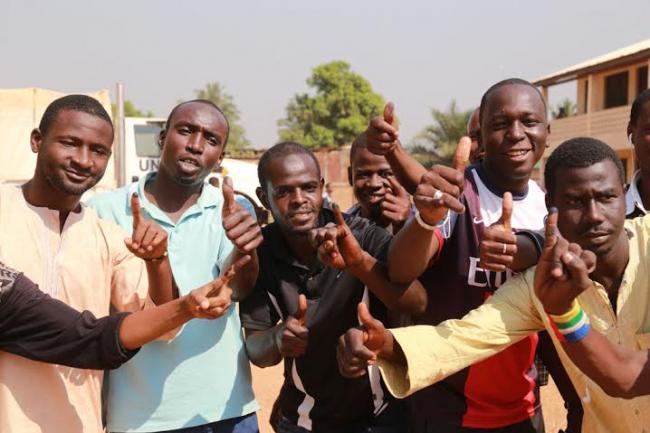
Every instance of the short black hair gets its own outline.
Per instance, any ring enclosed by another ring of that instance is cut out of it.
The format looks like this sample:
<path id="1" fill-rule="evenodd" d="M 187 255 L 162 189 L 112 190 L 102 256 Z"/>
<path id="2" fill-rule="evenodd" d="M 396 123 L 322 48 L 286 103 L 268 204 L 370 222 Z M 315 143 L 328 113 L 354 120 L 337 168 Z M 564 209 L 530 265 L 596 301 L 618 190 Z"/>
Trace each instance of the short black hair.
<path id="1" fill-rule="evenodd" d="M 622 162 L 616 152 L 608 145 L 602 141 L 589 137 L 577 137 L 565 141 L 558 146 L 551 154 L 545 165 L 544 176 L 547 193 L 553 196 L 556 188 L 556 174 L 559 168 L 585 168 L 605 160 L 609 159 L 616 165 L 621 185 L 625 184 L 624 170 Z"/>
<path id="2" fill-rule="evenodd" d="M 180 107 L 186 104 L 193 103 L 198 103 L 207 105 L 217 110 L 221 114 L 224 119 L 226 123 L 227 129 L 225 140 L 223 146 L 225 147 L 228 141 L 230 130 L 230 126 L 228 118 L 222 109 L 218 105 L 213 102 L 209 100 L 203 99 L 194 99 L 179 103 L 171 110 L 165 123 L 164 129 L 165 133 L 167 132 L 169 127 L 171 124 L 171 120 L 173 116 Z"/>
<path id="3" fill-rule="evenodd" d="M 351 166 L 358 151 L 362 149 L 367 149 L 367 143 L 366 130 L 364 132 L 357 136 L 351 146 L 350 151 L 350 166 Z"/>
<path id="4" fill-rule="evenodd" d="M 317 169 L 319 181 L 321 177 L 321 171 L 319 162 L 314 153 L 309 149 L 297 142 L 285 141 L 276 144 L 263 153 L 258 163 L 258 178 L 261 187 L 265 190 L 268 177 L 267 174 L 268 167 L 271 161 L 277 158 L 283 158 L 292 155 L 305 155 L 312 159 Z"/>
<path id="5" fill-rule="evenodd" d="M 99 101 L 87 95 L 75 94 L 71 94 L 57 99 L 48 105 L 39 123 L 39 130 L 42 136 L 46 136 L 51 125 L 57 117 L 60 112 L 68 110 L 83 112 L 100 118 L 104 120 L 113 128 L 113 124 L 109 115 Z"/>
<path id="6" fill-rule="evenodd" d="M 545 119 L 547 116 L 547 107 L 546 102 L 542 94 L 539 90 L 538 87 L 526 80 L 519 78 L 509 78 L 498 82 L 490 87 L 482 96 L 479 108 L 479 124 L 482 124 L 483 115 L 487 100 L 490 95 L 501 87 L 509 85 L 520 85 L 527 86 L 535 90 L 539 96 L 543 104 L 544 108 L 544 113 Z"/>
<path id="7" fill-rule="evenodd" d="M 629 122 L 633 127 L 636 123 L 643 107 L 646 103 L 650 101 L 650 89 L 645 89 L 636 97 L 632 105 L 630 113 L 630 117 Z"/>

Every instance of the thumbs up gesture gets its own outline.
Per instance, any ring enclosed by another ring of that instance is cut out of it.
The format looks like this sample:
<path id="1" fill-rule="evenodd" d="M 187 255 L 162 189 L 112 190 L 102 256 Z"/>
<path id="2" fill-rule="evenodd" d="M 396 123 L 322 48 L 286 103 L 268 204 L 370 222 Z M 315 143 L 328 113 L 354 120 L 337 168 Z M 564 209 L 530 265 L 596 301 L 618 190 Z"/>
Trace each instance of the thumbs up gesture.
<path id="1" fill-rule="evenodd" d="M 244 266 L 251 260 L 251 256 L 245 255 L 237 260 L 227 271 L 211 282 L 199 288 L 192 290 L 184 299 L 185 308 L 196 318 L 215 319 L 222 316 L 227 311 L 231 304 L 233 292 L 229 284 L 236 274 Z"/>
<path id="2" fill-rule="evenodd" d="M 380 155 L 387 155 L 393 151 L 398 142 L 399 132 L 399 126 L 394 114 L 394 103 L 388 102 L 385 106 L 383 116 L 379 116 L 372 119 L 366 131 L 366 137 L 367 147 L 370 152 Z"/>
<path id="3" fill-rule="evenodd" d="M 414 203 L 418 210 L 422 219 L 427 224 L 434 225 L 443 219 L 449 210 L 459 213 L 465 212 L 464 206 L 459 199 L 463 190 L 465 165 L 468 160 L 471 147 L 471 140 L 467 137 L 462 137 L 457 146 L 453 160 L 453 166 L 436 165 L 429 171 L 423 175 L 414 195 Z"/>
<path id="4" fill-rule="evenodd" d="M 133 254 L 142 259 L 147 260 L 159 260 L 164 258 L 167 254 L 167 233 L 155 221 L 145 218 L 141 209 L 138 195 L 135 192 L 131 197 L 131 208 L 133 216 L 133 231 L 130 238 L 125 239 L 125 245 Z"/>
<path id="5" fill-rule="evenodd" d="M 261 229 L 255 218 L 236 202 L 232 181 L 227 175 L 223 181 L 222 189 L 224 201 L 222 211 L 222 223 L 227 236 L 234 245 L 238 252 L 242 254 L 252 254 L 261 243 L 263 239 Z"/>
<path id="6" fill-rule="evenodd" d="M 338 269 L 354 268 L 363 262 L 365 254 L 345 221 L 338 205 L 333 203 L 332 209 L 335 215 L 335 223 L 329 223 L 322 227 L 312 229 L 309 234 L 310 243 L 317 249 L 318 259 L 325 265 Z"/>
<path id="7" fill-rule="evenodd" d="M 409 195 L 403 187 L 402 187 L 394 176 L 388 176 L 387 181 L 390 186 L 390 192 L 386 193 L 382 202 L 381 201 L 382 215 L 385 219 L 398 228 L 404 224 L 411 214 L 411 203 Z"/>
<path id="8" fill-rule="evenodd" d="M 301 294 L 298 297 L 298 303 L 296 311 L 293 315 L 288 316 L 279 328 L 275 335 L 275 340 L 278 350 L 283 357 L 288 357 L 295 358 L 304 355 L 307 348 L 309 331 L 306 325 L 308 304 L 305 295 Z"/>
<path id="9" fill-rule="evenodd" d="M 545 242 L 541 257 L 535 272 L 534 283 L 534 291 L 548 313 L 556 315 L 561 315 L 569 311 L 573 301 L 577 296 L 592 285 L 589 275 L 595 268 L 597 258 L 593 252 L 585 250 L 575 243 L 570 243 L 562 237 L 557 227 L 558 214 L 556 209 L 551 209 L 547 217 L 545 229 Z"/>
<path id="10" fill-rule="evenodd" d="M 358 316 L 362 326 L 360 326 L 349 330 L 339 338 L 339 343 L 337 349 L 337 361 L 340 373 L 345 377 L 354 378 L 365 375 L 367 366 L 376 363 L 380 350 L 384 347 L 387 337 L 387 332 L 383 324 L 378 320 L 371 316 L 366 305 L 362 303 L 358 303 Z"/>
<path id="11" fill-rule="evenodd" d="M 500 219 L 485 230 L 480 245 L 480 263 L 483 268 L 493 271 L 501 272 L 512 266 L 517 250 L 517 242 L 516 235 L 512 232 L 511 223 L 513 208 L 513 201 L 511 192 L 505 192 L 503 196 L 502 211 Z"/>

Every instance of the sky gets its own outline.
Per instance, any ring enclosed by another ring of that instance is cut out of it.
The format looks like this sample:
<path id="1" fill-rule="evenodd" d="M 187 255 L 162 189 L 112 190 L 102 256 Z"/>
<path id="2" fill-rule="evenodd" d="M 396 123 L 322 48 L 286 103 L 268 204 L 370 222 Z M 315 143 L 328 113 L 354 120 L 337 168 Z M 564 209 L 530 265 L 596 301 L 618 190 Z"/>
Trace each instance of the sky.
<path id="1" fill-rule="evenodd" d="M 65 92 L 86 92 L 108 87 L 114 96 L 116 81 L 124 82 L 126 97 L 140 109 L 164 118 L 179 99 L 188 99 L 208 82 L 219 81 L 233 97 L 241 112 L 241 122 L 255 147 L 268 147 L 277 141 L 277 121 L 284 116 L 287 103 L 294 94 L 309 91 L 305 81 L 315 66 L 334 60 L 347 60 L 385 99 L 394 101 L 401 126 L 401 136 L 409 140 L 431 122 L 431 108 L 446 109 L 453 98 L 463 110 L 479 104 L 482 93 L 492 84 L 504 78 L 519 77 L 530 80 L 650 37 L 650 3 L 646 0 L 611 1 L 599 0 L 551 0 L 547 1 L 499 0 L 433 1 L 331 0 L 324 2 L 301 0 L 245 1 L 191 0 L 113 0 L 109 1 L 67 0 L 48 1 L 2 0 L 0 18 L 0 88 L 42 87 Z M 550 89 L 551 104 L 576 92 L 571 85 Z"/>

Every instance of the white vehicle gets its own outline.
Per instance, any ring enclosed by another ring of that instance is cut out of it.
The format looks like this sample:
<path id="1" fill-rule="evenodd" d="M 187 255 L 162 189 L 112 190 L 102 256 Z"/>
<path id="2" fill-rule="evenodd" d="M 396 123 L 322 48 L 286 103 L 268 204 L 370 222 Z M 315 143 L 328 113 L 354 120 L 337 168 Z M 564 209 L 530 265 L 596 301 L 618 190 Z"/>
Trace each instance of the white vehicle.
<path id="1" fill-rule="evenodd" d="M 160 156 L 159 135 L 164 126 L 166 119 L 160 118 L 151 118 L 125 117 L 124 122 L 125 156 L 124 160 L 125 170 L 125 179 L 126 183 L 136 181 L 150 172 L 158 170 Z"/>

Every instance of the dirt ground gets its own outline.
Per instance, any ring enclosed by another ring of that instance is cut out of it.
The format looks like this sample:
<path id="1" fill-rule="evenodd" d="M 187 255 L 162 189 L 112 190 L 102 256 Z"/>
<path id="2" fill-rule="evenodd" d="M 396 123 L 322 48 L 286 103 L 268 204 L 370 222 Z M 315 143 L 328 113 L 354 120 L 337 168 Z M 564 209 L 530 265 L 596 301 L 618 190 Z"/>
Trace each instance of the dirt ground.
<path id="1" fill-rule="evenodd" d="M 261 433 L 271 433 L 273 432 L 268 423 L 271 408 L 276 397 L 282 382 L 282 364 L 271 368 L 261 369 L 253 366 L 253 384 L 256 396 L 261 408 L 258 414 Z M 547 433 L 555 433 L 561 428 L 565 428 L 565 423 L 566 411 L 563 405 L 562 400 L 552 380 L 549 377 L 549 384 L 542 388 L 542 402 L 544 410 L 544 415 Z"/>

